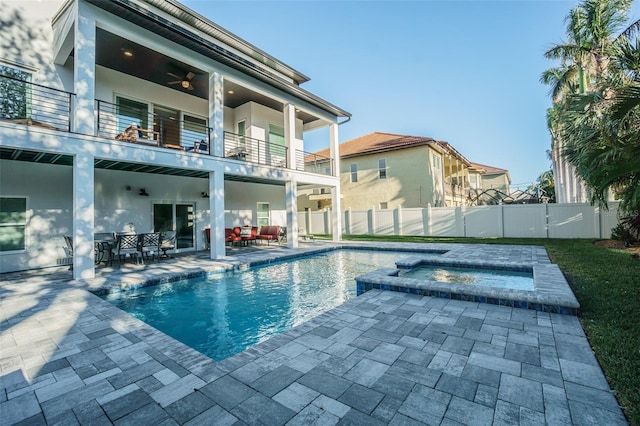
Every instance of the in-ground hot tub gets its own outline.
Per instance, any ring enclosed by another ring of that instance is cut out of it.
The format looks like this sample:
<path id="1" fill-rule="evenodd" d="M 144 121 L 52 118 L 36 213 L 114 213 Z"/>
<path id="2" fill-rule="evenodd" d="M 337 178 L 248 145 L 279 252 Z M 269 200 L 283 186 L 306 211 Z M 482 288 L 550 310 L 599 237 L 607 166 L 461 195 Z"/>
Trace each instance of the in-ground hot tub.
<path id="1" fill-rule="evenodd" d="M 356 277 L 358 295 L 372 289 L 401 292 L 419 295 L 508 306 L 562 314 L 577 315 L 579 304 L 558 266 L 554 264 L 479 261 L 432 258 L 412 256 L 396 262 L 396 269 L 391 268 L 381 269 Z M 487 280 L 481 283 L 476 282 L 484 275 L 500 276 L 501 284 Z"/>

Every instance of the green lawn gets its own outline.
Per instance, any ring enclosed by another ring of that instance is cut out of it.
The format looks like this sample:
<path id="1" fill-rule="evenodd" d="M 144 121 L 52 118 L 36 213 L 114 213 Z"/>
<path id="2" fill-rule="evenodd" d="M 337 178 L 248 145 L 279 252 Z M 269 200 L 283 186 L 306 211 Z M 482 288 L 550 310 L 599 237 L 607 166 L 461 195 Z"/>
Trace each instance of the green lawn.
<path id="1" fill-rule="evenodd" d="M 580 312 L 580 320 L 598 360 L 631 425 L 640 425 L 640 260 L 633 258 L 630 253 L 619 250 L 598 247 L 593 244 L 594 240 L 576 239 L 551 239 L 453 238 L 344 236 L 343 240 L 362 241 L 381 241 L 453 243 L 516 244 L 545 246 L 552 262 L 559 265 L 581 305 Z"/>

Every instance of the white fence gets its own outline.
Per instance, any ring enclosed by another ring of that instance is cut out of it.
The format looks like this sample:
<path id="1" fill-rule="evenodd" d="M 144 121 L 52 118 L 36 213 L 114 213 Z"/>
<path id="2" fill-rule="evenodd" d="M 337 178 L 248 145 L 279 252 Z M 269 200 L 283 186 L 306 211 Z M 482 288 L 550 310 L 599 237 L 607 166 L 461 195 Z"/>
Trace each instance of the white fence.
<path id="1" fill-rule="evenodd" d="M 398 235 L 421 236 L 531 238 L 610 238 L 612 229 L 617 225 L 618 203 L 609 203 L 609 211 L 587 204 L 545 204 L 460 207 L 399 208 L 391 210 L 372 209 L 364 211 L 347 210 L 342 213 L 343 233 L 347 235 L 369 234 L 374 235 Z M 310 234 L 331 234 L 331 220 L 329 210 L 299 213 L 298 219 L 299 227 Z"/>

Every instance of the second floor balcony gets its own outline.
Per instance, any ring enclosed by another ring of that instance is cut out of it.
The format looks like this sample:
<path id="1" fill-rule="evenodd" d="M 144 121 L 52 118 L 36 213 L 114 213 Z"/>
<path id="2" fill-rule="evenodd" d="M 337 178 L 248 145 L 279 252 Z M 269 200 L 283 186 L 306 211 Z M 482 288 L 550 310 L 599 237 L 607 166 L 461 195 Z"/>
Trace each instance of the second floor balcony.
<path id="1" fill-rule="evenodd" d="M 133 103 L 123 102 L 119 104 L 95 100 L 95 136 L 115 141 L 234 160 L 280 168 L 291 169 L 330 176 L 334 174 L 333 159 L 297 149 L 293 155 L 294 161 L 290 162 L 289 147 L 285 146 L 283 138 L 279 138 L 274 142 L 250 137 L 229 131 L 223 131 L 222 151 L 214 149 L 213 134 L 205 119 L 182 113 L 177 114 L 169 108 L 152 113 L 145 107 L 139 107 Z M 0 75 L 0 119 L 17 124 L 37 126 L 59 131 L 74 133 L 73 113 L 75 100 L 75 94 Z"/>

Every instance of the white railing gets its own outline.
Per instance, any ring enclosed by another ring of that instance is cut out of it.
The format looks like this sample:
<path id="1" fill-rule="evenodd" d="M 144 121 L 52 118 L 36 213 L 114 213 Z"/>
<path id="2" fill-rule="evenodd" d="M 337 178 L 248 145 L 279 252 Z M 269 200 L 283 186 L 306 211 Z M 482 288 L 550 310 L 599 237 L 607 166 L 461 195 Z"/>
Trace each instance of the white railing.
<path id="1" fill-rule="evenodd" d="M 463 207 L 442 207 L 351 210 L 344 211 L 342 215 L 342 226 L 344 235 L 356 235 L 360 234 L 459 237 L 547 238 L 610 238 L 612 229 L 617 225 L 618 203 L 610 203 L 608 211 L 586 204 L 549 204 L 503 205 Z M 310 234 L 331 234 L 331 220 L 329 210 L 299 213 L 298 223 L 307 226 L 306 232 Z"/>

